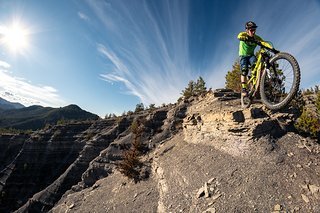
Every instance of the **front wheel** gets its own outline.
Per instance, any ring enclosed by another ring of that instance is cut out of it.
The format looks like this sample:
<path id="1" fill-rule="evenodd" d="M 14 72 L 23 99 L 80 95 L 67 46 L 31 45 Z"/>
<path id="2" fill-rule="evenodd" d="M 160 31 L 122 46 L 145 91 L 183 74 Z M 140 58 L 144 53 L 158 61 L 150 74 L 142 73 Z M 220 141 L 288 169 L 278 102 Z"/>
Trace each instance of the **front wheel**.
<path id="1" fill-rule="evenodd" d="M 270 68 L 263 71 L 260 82 L 260 90 L 261 100 L 266 106 L 268 108 L 272 110 L 278 110 L 286 106 L 294 97 L 299 89 L 300 79 L 301 78 L 299 64 L 293 56 L 288 53 L 281 52 L 277 54 L 270 59 Z"/>

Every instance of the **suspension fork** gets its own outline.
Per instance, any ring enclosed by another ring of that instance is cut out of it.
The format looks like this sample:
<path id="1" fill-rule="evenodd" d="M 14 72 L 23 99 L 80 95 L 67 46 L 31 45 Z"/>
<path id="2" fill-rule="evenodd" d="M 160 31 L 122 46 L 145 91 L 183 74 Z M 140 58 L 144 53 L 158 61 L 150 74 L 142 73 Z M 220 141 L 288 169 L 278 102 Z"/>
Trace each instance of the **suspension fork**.
<path id="1" fill-rule="evenodd" d="M 254 90 L 253 96 L 257 95 L 256 94 L 259 90 L 260 83 L 260 79 L 262 75 L 262 72 L 266 71 L 265 70 L 265 60 L 263 56 L 263 53 L 260 53 L 258 57 L 257 63 L 255 69 L 255 74 L 256 74 L 254 82 L 253 81 L 255 89 Z"/>

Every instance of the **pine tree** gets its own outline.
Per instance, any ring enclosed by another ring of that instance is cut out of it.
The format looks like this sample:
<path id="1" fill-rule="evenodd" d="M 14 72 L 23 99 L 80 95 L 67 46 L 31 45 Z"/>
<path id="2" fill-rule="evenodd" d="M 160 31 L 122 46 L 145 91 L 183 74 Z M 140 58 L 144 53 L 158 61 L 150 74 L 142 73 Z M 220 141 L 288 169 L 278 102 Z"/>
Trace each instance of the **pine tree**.
<path id="1" fill-rule="evenodd" d="M 154 110 L 156 108 L 155 105 L 156 104 L 150 104 L 149 107 L 150 110 Z"/>
<path id="2" fill-rule="evenodd" d="M 228 71 L 225 78 L 226 79 L 225 86 L 227 89 L 231 89 L 237 92 L 240 92 L 241 90 L 241 84 L 240 80 L 241 74 L 240 69 L 240 65 L 238 61 L 236 61 L 233 66 L 231 71 Z"/>
<path id="3" fill-rule="evenodd" d="M 144 104 L 142 103 L 138 104 L 137 104 L 135 109 L 135 113 L 140 112 L 144 110 Z"/>
<path id="4" fill-rule="evenodd" d="M 185 90 L 182 91 L 182 95 L 183 95 L 185 99 L 187 99 L 194 95 L 195 82 L 191 80 L 192 81 L 189 81 L 188 85 L 185 89 Z"/>
<path id="5" fill-rule="evenodd" d="M 195 85 L 195 95 L 201 95 L 205 93 L 206 93 L 207 89 L 206 90 L 205 82 L 201 76 L 197 79 L 197 81 Z"/>
<path id="6" fill-rule="evenodd" d="M 187 99 L 193 96 L 199 96 L 206 93 L 207 91 L 205 84 L 205 83 L 204 79 L 200 76 L 195 83 L 193 80 L 189 81 L 188 86 L 183 90 L 181 94 L 184 95 L 177 101 L 184 99 L 182 98 Z"/>

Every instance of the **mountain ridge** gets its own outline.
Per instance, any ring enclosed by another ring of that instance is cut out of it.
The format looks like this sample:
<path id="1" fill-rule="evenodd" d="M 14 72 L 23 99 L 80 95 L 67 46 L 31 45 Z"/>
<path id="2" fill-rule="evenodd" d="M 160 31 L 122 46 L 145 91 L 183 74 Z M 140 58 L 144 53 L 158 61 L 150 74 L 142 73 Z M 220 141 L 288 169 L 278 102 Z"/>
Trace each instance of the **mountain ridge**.
<path id="1" fill-rule="evenodd" d="M 49 124 L 51 125 L 55 124 L 59 121 L 67 122 L 73 120 L 77 121 L 86 120 L 96 120 L 100 117 L 96 115 L 81 109 L 80 107 L 74 104 L 72 104 L 67 106 L 58 108 L 46 107 L 38 105 L 34 105 L 17 109 L 9 109 L 0 111 L 0 128 L 11 128 L 21 130 L 33 130 L 40 129 L 44 127 Z"/>
<path id="2" fill-rule="evenodd" d="M 6 110 L 9 109 L 18 109 L 26 107 L 20 103 L 16 102 L 11 102 L 4 99 L 0 97 L 0 109 Z"/>

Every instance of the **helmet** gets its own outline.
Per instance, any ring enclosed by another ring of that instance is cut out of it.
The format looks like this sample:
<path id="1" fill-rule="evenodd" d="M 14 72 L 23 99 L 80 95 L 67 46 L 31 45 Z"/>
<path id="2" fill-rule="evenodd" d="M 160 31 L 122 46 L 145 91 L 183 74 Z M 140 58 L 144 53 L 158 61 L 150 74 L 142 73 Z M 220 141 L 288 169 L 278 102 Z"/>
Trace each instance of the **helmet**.
<path id="1" fill-rule="evenodd" d="M 245 26 L 246 29 L 256 29 L 258 27 L 254 22 L 250 21 L 246 23 Z"/>

